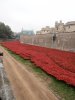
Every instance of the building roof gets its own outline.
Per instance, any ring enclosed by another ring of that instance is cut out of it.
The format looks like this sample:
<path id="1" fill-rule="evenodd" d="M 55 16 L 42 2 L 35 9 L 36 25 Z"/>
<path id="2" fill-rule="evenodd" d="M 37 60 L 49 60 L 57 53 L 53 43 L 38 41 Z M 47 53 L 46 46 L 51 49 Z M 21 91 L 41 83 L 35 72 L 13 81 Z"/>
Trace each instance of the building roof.
<path id="1" fill-rule="evenodd" d="M 75 25 L 75 21 L 69 21 L 71 22 L 68 22 L 64 25 Z"/>
<path id="2" fill-rule="evenodd" d="M 34 35 L 34 34 L 33 30 L 22 30 L 22 32 L 21 33 L 25 35 Z"/>
<path id="3" fill-rule="evenodd" d="M 48 31 L 51 29 L 49 26 L 48 26 L 45 27 L 40 30 L 45 31 L 43 30 Z"/>

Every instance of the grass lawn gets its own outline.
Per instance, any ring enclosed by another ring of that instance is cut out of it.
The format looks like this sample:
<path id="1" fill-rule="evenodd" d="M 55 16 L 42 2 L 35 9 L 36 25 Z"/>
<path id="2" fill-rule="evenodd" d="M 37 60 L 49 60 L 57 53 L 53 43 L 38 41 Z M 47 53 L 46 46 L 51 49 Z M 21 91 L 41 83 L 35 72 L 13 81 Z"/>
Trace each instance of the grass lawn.
<path id="1" fill-rule="evenodd" d="M 28 68 L 34 72 L 35 73 L 39 75 L 39 77 L 42 77 L 43 81 L 44 79 L 46 83 L 47 81 L 48 88 L 52 90 L 56 95 L 59 99 L 60 100 L 75 100 L 75 87 L 69 85 L 62 81 L 57 80 L 56 78 L 48 74 L 41 69 L 39 68 L 30 61 L 28 60 L 26 60 L 22 58 L 18 55 L 17 55 L 5 48 L 15 59 L 22 63 L 26 65 L 27 67 Z"/>

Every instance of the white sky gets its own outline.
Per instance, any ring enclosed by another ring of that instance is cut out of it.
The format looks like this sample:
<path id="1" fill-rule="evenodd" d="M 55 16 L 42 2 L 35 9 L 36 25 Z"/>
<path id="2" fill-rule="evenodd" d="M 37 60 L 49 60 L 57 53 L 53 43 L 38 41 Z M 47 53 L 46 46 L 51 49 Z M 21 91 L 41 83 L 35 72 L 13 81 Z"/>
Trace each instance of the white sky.
<path id="1" fill-rule="evenodd" d="M 23 29 L 27 30 L 27 29 L 31 30 L 35 30 L 35 31 L 39 30 L 43 27 L 48 26 L 52 26 L 50 27 L 54 26 L 55 22 L 56 21 L 60 21 L 61 19 L 64 23 L 68 21 L 72 21 L 74 20 L 75 22 L 75 0 L 0 0 L 0 21 L 5 23 L 6 24 L 10 26 L 13 31 L 17 32 L 21 31 L 21 30 L 23 26 Z"/>

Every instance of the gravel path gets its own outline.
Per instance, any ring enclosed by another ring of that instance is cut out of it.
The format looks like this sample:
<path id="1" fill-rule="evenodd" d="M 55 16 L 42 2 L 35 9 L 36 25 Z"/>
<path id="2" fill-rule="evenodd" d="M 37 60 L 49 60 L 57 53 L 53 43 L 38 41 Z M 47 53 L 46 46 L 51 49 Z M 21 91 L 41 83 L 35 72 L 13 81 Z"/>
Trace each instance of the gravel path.
<path id="1" fill-rule="evenodd" d="M 4 66 L 6 71 L 12 87 L 14 94 L 16 98 L 16 100 L 58 100 L 55 96 L 51 91 L 46 88 L 48 87 L 45 87 L 43 83 L 42 83 L 35 77 L 33 73 L 29 72 L 25 67 L 25 66 L 14 59 L 7 51 L 2 48 L 4 47 L 0 47 L 0 52 L 1 50 L 4 54 L 3 60 Z"/>

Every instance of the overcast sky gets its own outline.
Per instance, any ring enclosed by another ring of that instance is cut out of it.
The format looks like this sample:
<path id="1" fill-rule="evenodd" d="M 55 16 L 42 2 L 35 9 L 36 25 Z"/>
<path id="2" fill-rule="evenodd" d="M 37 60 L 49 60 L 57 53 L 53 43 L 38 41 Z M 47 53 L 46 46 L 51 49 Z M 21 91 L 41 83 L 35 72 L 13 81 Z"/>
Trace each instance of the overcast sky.
<path id="1" fill-rule="evenodd" d="M 74 20 L 75 22 L 75 0 L 0 0 L 0 21 L 5 23 L 5 24 L 10 26 L 13 31 L 17 32 L 21 31 L 22 27 L 24 28 L 22 29 L 29 30 L 34 30 L 36 31 L 42 28 L 43 27 L 48 26 L 53 27 L 55 23 L 55 21 L 59 21 L 62 20 L 63 22 L 72 21 Z"/>

